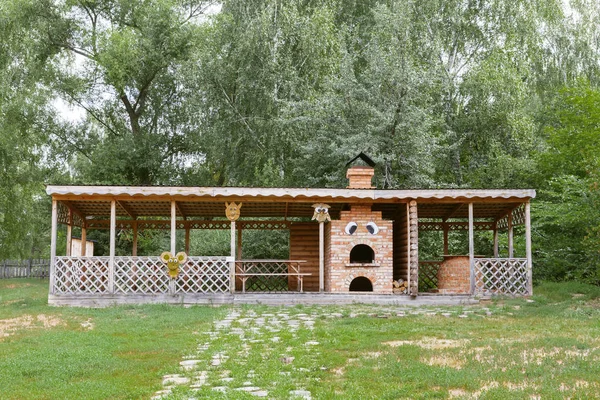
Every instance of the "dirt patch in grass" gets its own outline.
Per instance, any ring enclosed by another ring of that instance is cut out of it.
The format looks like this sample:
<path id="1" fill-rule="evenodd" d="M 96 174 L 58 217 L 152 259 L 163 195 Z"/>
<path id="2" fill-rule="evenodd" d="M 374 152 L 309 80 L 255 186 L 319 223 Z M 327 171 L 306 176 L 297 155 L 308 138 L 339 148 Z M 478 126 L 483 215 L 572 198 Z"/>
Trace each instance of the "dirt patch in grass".
<path id="1" fill-rule="evenodd" d="M 31 287 L 32 285 L 28 283 L 22 284 L 18 284 L 14 283 L 16 284 L 9 284 L 4 287 L 7 289 L 14 289 L 26 287 Z"/>
<path id="2" fill-rule="evenodd" d="M 49 328 L 64 324 L 64 322 L 59 318 L 54 316 L 50 316 L 43 314 L 41 314 L 36 316 L 26 315 L 20 317 L 0 320 L 0 341 L 5 337 L 9 336 L 20 330 L 38 328 Z"/>
<path id="3" fill-rule="evenodd" d="M 412 341 L 408 340 L 393 341 L 383 342 L 383 344 L 388 345 L 392 347 L 397 347 L 407 345 L 412 345 L 431 350 L 452 348 L 465 347 L 470 341 L 467 339 L 460 339 L 456 340 L 446 339 L 442 339 L 431 337 L 425 337 L 420 340 L 416 340 Z"/>
<path id="4" fill-rule="evenodd" d="M 452 368 L 458 370 L 463 369 L 464 361 L 454 357 L 447 355 L 436 355 L 432 357 L 422 361 L 431 366 L 436 366 Z"/>

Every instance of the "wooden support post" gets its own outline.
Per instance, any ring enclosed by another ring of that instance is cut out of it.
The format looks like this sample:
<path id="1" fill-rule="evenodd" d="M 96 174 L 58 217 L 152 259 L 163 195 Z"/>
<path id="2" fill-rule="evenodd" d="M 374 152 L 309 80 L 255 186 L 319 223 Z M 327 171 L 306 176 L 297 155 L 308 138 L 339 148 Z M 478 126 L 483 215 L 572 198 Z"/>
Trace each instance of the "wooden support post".
<path id="1" fill-rule="evenodd" d="M 319 222 L 319 290 L 322 294 L 324 291 L 324 264 L 325 260 L 324 249 L 324 222 Z"/>
<path id="2" fill-rule="evenodd" d="M 51 294 L 55 293 L 54 285 L 55 279 L 55 273 L 56 269 L 55 265 L 56 251 L 57 233 L 58 215 L 58 205 L 57 201 L 53 199 L 52 202 L 51 240 L 50 254 L 51 258 L 50 266 L 49 281 L 49 290 Z"/>
<path id="3" fill-rule="evenodd" d="M 232 294 L 235 293 L 235 287 L 236 251 L 236 226 L 235 222 L 240 216 L 240 212 L 242 205 L 242 203 L 237 204 L 233 202 L 230 203 L 226 202 L 225 205 L 225 211 L 226 217 L 231 221 L 230 244 L 230 291 Z"/>
<path id="4" fill-rule="evenodd" d="M 449 227 L 447 223 L 444 223 L 443 226 L 443 255 L 447 255 L 449 254 L 448 245 L 449 239 L 448 241 Z"/>
<path id="5" fill-rule="evenodd" d="M 184 250 L 187 255 L 191 254 L 190 253 L 190 228 L 188 223 L 186 223 L 185 230 L 185 246 Z"/>
<path id="6" fill-rule="evenodd" d="M 471 294 L 474 294 L 475 288 L 475 273 L 474 268 L 475 264 L 474 257 L 475 252 L 474 247 L 474 222 L 473 203 L 468 203 L 468 215 L 469 235 L 468 233 L 469 241 L 469 249 L 470 271 L 470 278 Z"/>
<path id="7" fill-rule="evenodd" d="M 81 230 L 81 256 L 86 256 L 87 254 L 87 233 L 86 224 L 85 220 L 83 220 Z"/>
<path id="8" fill-rule="evenodd" d="M 512 212 L 508 214 L 508 258 L 513 258 L 514 256 L 514 252 L 513 229 Z"/>
<path id="9" fill-rule="evenodd" d="M 232 260 L 230 264 L 230 292 L 233 293 L 235 292 L 235 268 L 236 246 L 236 224 L 235 220 L 231 220 L 230 243 L 230 256 Z"/>
<path id="10" fill-rule="evenodd" d="M 69 207 L 68 214 L 68 220 L 66 236 L 66 250 L 65 255 L 67 256 L 71 256 L 72 246 L 72 234 L 73 218 L 73 214 L 70 208 Z"/>
<path id="11" fill-rule="evenodd" d="M 240 226 L 237 231 L 237 252 L 236 259 L 241 260 L 242 258 L 242 230 L 241 226 Z"/>
<path id="12" fill-rule="evenodd" d="M 171 224 L 170 241 L 170 251 L 172 256 L 174 257 L 176 253 L 176 232 L 177 224 L 176 215 L 177 209 L 176 202 L 172 200 L 171 203 L 171 216 L 170 220 Z M 175 295 L 176 287 L 175 283 L 175 279 L 169 279 L 169 292 L 171 295 Z"/>
<path id="13" fill-rule="evenodd" d="M 494 258 L 498 258 L 499 256 L 499 235 L 497 227 L 497 222 L 494 222 L 493 233 L 493 250 Z"/>
<path id="14" fill-rule="evenodd" d="M 177 210 L 175 201 L 171 201 L 171 224 L 170 251 L 173 256 L 176 254 L 176 210 Z"/>
<path id="15" fill-rule="evenodd" d="M 531 231 L 531 221 L 530 202 L 528 201 L 525 205 L 525 223 L 526 245 L 527 269 L 527 274 L 528 284 L 527 282 L 528 290 L 528 294 L 531 295 L 533 294 L 532 285 L 532 254 Z"/>
<path id="16" fill-rule="evenodd" d="M 109 293 L 114 293 L 114 282 L 115 268 L 114 263 L 115 253 L 116 231 L 116 201 L 113 199 L 111 202 L 110 228 L 110 242 L 109 265 L 109 272 L 108 289 Z"/>
<path id="17" fill-rule="evenodd" d="M 133 235 L 132 252 L 132 256 L 137 257 L 138 239 L 138 225 L 137 221 L 133 221 Z"/>
<path id="18" fill-rule="evenodd" d="M 409 234 L 409 288 L 408 293 L 414 297 L 418 296 L 419 268 L 418 241 L 418 206 L 416 200 L 411 200 L 409 203 L 408 212 Z"/>

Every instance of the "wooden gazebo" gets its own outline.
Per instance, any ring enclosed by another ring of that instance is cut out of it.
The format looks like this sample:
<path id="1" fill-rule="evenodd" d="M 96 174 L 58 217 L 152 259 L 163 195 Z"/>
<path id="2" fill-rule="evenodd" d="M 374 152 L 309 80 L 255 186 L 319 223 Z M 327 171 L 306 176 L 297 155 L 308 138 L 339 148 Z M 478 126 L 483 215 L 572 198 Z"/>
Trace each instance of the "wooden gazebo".
<path id="1" fill-rule="evenodd" d="M 152 302 L 230 302 L 250 291 L 264 291 L 276 296 L 283 291 L 304 292 L 303 296 L 334 294 L 338 296 L 364 294 L 414 297 L 419 295 L 419 279 L 426 279 L 435 286 L 430 293 L 473 296 L 494 294 L 531 295 L 531 249 L 530 200 L 536 196 L 534 190 L 379 190 L 371 187 L 372 167 L 353 167 L 348 170 L 350 187 L 342 189 L 203 187 L 47 186 L 47 192 L 52 198 L 52 238 L 49 304 L 96 304 Z M 290 231 L 289 260 L 241 260 L 242 232 L 249 229 L 283 229 Z M 158 254 L 137 256 L 137 232 L 147 229 L 170 230 L 170 253 L 184 252 L 188 258 L 180 264 L 177 276 L 170 276 L 167 264 Z M 211 257 L 189 254 L 190 231 L 195 229 L 226 229 L 231 231 L 230 252 L 219 257 Z M 81 255 L 70 255 L 72 227 L 80 227 L 83 244 L 90 229 L 110 230 L 110 250 L 108 255 L 98 256 L 86 254 L 84 245 Z M 444 232 L 443 260 L 420 262 L 418 245 L 419 231 L 438 230 Z M 448 233 L 456 230 L 468 231 L 469 254 L 448 255 Z M 494 231 L 494 248 L 485 256 L 478 256 L 474 244 L 474 231 Z M 119 230 L 132 231 L 133 245 L 129 256 L 115 256 L 116 235 Z M 514 257 L 513 228 L 524 224 L 526 251 L 521 258 Z M 57 224 L 67 225 L 66 255 L 56 255 Z M 497 246 L 500 232 L 508 233 L 508 253 L 501 257 Z M 177 232 L 185 232 L 184 248 L 177 248 Z M 403 291 L 394 290 L 398 282 L 403 282 Z M 279 282 L 276 290 L 269 286 L 274 280 Z M 367 282 L 366 286 L 357 285 L 357 279 Z M 352 293 L 354 286 L 361 293 Z"/>

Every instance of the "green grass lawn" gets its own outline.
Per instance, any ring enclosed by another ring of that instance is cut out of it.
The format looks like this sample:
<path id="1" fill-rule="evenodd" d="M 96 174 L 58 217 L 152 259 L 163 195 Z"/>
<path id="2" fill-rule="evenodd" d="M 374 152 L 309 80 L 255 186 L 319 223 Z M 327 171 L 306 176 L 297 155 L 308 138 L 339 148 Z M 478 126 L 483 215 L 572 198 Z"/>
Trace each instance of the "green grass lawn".
<path id="1" fill-rule="evenodd" d="M 236 389 L 248 381 L 266 391 L 269 398 L 290 399 L 290 390 L 309 390 L 313 399 L 483 398 L 492 399 L 600 398 L 600 288 L 574 283 L 546 283 L 535 288 L 533 299 L 502 299 L 475 306 L 414 309 L 357 305 L 337 307 L 274 307 L 256 306 L 209 308 L 154 305 L 117 307 L 102 309 L 56 308 L 46 306 L 47 280 L 0 280 L 0 399 L 112 399 L 149 398 L 162 388 L 162 375 L 180 373 L 193 379 L 199 371 L 181 372 L 179 364 L 186 356 L 199 359 L 198 369 L 206 373 L 206 384 L 198 389 L 185 384 L 176 387 L 167 398 L 256 398 Z M 256 323 L 257 318 L 266 321 L 265 326 L 280 313 L 294 319 L 310 318 L 315 329 L 271 331 Z M 215 329 L 214 324 L 234 310 L 245 319 L 232 324 L 231 328 Z M 210 365 L 217 354 L 228 354 L 220 366 Z M 231 387 L 223 393 L 212 389 L 216 386 Z M 205 343 L 205 350 L 198 352 L 197 345 Z M 234 334 L 236 329 L 246 335 Z"/>

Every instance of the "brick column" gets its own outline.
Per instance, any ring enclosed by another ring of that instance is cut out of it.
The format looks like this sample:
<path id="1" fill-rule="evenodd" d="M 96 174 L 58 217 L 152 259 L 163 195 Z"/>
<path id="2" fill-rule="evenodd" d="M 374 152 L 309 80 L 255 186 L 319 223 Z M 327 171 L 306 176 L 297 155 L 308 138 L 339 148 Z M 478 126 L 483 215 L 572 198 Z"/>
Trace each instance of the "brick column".
<path id="1" fill-rule="evenodd" d="M 416 297 L 418 293 L 418 271 L 419 267 L 418 264 L 419 260 L 418 253 L 418 226 L 417 203 L 414 199 L 409 204 L 409 216 L 410 238 L 409 242 L 410 250 L 410 260 L 409 264 L 410 272 L 410 281 L 409 294 Z"/>

